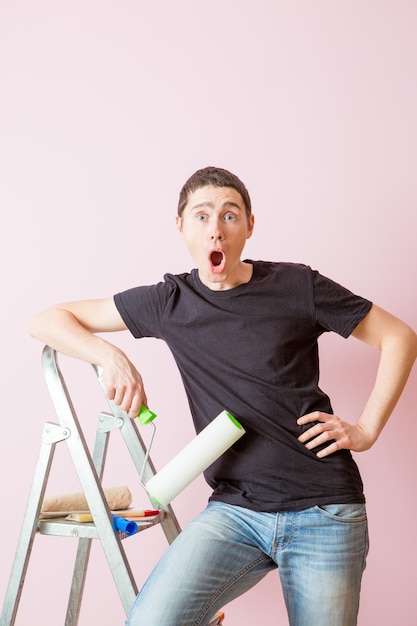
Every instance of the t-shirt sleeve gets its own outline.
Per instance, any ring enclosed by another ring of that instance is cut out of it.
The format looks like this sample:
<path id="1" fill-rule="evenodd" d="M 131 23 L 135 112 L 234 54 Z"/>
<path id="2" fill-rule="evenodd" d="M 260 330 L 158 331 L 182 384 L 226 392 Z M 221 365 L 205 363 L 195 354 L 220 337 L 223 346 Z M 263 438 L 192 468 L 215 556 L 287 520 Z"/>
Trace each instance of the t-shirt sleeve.
<path id="1" fill-rule="evenodd" d="M 161 325 L 169 290 L 164 282 L 154 285 L 137 287 L 115 294 L 114 299 L 115 304 L 124 322 L 129 330 L 135 338 L 152 337 L 161 338 Z"/>
<path id="2" fill-rule="evenodd" d="M 347 338 L 368 313 L 372 306 L 372 302 L 352 292 L 339 284 L 315 271 L 312 272 L 315 314 L 316 322 L 322 331 L 332 331 L 337 333 L 343 337 Z"/>

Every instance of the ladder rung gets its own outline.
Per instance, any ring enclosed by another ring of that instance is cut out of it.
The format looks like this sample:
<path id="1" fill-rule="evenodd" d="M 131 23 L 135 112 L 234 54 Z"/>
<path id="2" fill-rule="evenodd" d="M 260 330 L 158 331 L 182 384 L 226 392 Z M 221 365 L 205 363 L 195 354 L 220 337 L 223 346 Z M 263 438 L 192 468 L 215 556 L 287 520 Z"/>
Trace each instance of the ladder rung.
<path id="1" fill-rule="evenodd" d="M 40 519 L 38 522 L 38 530 L 40 534 L 44 535 L 63 536 L 68 537 L 83 538 L 98 539 L 99 537 L 95 524 L 91 522 L 77 522 L 61 518 L 56 519 Z M 147 518 L 143 520 L 135 520 L 138 527 L 138 533 L 162 522 L 165 516 L 163 510 L 161 513 L 151 518 Z"/>

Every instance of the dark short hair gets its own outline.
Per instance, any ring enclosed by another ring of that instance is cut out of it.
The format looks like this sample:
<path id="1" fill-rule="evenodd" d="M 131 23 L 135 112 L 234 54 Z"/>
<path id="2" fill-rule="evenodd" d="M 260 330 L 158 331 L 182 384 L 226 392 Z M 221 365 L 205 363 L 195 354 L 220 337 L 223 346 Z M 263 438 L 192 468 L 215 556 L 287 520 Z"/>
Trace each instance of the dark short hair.
<path id="1" fill-rule="evenodd" d="M 251 214 L 251 202 L 249 194 L 244 184 L 236 175 L 225 169 L 210 166 L 197 170 L 186 182 L 180 192 L 178 206 L 178 215 L 181 216 L 188 201 L 190 195 L 198 189 L 210 185 L 217 187 L 229 187 L 235 189 L 241 196 L 245 206 L 248 219 Z"/>

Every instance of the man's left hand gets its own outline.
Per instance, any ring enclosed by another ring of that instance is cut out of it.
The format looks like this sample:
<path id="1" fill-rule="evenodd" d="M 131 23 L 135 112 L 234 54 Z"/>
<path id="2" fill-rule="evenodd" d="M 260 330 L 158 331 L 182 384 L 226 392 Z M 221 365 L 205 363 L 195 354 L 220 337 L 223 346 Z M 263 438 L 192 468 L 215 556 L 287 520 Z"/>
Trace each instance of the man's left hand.
<path id="1" fill-rule="evenodd" d="M 314 424 L 297 439 L 305 445 L 308 450 L 312 450 L 317 447 L 328 443 L 328 445 L 317 453 L 317 458 L 323 458 L 341 449 L 347 449 L 357 452 L 364 451 L 370 448 L 374 442 L 360 424 L 353 425 L 344 421 L 336 415 L 316 411 L 300 417 L 296 422 L 301 426 L 314 422 Z"/>

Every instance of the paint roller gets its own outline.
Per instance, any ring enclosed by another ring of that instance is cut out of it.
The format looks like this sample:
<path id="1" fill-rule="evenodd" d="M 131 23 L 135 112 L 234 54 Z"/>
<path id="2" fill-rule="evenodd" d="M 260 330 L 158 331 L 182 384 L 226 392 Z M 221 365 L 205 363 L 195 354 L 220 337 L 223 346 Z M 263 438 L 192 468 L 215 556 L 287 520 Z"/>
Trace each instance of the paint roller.
<path id="1" fill-rule="evenodd" d="M 245 430 L 235 417 L 228 412 L 224 410 L 214 419 L 170 461 L 145 484 L 142 480 L 142 476 L 152 443 L 155 432 L 153 421 L 157 415 L 143 406 L 138 416 L 141 425 L 153 423 L 154 431 L 145 458 L 144 464 L 141 474 L 141 482 L 152 499 L 160 505 L 167 505 L 199 475 L 245 434 Z"/>

